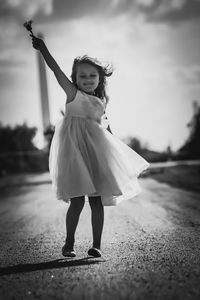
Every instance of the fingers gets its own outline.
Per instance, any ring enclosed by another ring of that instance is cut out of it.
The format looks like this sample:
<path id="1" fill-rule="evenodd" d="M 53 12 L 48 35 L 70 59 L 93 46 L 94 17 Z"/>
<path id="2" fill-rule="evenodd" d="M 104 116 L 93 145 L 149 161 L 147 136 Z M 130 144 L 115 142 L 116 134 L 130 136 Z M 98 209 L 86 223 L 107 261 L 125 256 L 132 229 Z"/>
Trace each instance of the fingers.
<path id="1" fill-rule="evenodd" d="M 32 45 L 35 49 L 39 50 L 41 46 L 41 41 L 42 43 L 41 39 L 38 38 L 32 34 L 30 34 L 30 35 L 32 39 Z"/>
<path id="2" fill-rule="evenodd" d="M 32 45 L 35 49 L 39 49 L 40 45 L 40 42 L 38 38 L 37 40 L 37 38 L 33 36 L 32 39 Z"/>
<path id="3" fill-rule="evenodd" d="M 43 44 L 43 40 L 33 35 L 33 33 L 31 33 L 30 36 L 32 39 L 32 44 L 33 48 L 37 49 L 35 50 L 40 50 Z"/>

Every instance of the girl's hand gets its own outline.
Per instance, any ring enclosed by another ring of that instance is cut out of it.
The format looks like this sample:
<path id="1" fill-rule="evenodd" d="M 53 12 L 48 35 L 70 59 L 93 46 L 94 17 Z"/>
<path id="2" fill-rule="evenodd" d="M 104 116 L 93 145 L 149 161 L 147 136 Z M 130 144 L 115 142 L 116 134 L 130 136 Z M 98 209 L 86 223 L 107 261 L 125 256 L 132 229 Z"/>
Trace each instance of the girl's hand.
<path id="1" fill-rule="evenodd" d="M 32 44 L 33 48 L 35 48 L 37 50 L 41 50 L 44 46 L 45 45 L 43 40 L 37 37 L 32 34 L 30 35 L 32 38 Z"/>

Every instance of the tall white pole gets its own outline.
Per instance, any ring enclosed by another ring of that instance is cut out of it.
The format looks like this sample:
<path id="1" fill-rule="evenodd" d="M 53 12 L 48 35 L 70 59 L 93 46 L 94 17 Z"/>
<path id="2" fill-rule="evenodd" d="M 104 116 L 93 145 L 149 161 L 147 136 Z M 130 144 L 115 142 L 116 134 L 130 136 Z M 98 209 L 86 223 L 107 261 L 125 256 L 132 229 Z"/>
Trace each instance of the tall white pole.
<path id="1" fill-rule="evenodd" d="M 49 104 L 48 89 L 47 82 L 46 69 L 45 62 L 40 52 L 38 50 L 37 52 L 37 56 L 39 72 L 40 91 L 41 101 L 42 116 L 43 134 L 50 125 L 50 117 Z M 44 37 L 40 34 L 39 37 L 42 38 Z"/>

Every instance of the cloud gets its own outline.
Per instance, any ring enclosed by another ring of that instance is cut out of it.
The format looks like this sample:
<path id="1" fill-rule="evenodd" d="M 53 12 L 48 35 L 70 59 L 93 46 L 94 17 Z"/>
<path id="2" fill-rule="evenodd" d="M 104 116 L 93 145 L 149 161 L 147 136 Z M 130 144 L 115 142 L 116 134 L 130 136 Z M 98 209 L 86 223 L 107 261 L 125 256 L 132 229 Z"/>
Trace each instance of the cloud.
<path id="1" fill-rule="evenodd" d="M 125 15 L 131 19 L 140 16 L 144 17 L 146 21 L 153 23 L 163 23 L 172 24 L 190 20 L 198 19 L 200 16 L 200 0 L 123 0 L 78 0 L 74 1 L 68 0 L 2 0 L 0 3 L 0 17 L 5 20 L 9 18 L 9 17 L 21 23 L 24 19 L 33 19 L 38 23 L 44 24 L 45 23 L 62 21 L 63 20 L 68 21 L 77 20 L 81 18 L 87 18 L 94 19 L 98 18 L 103 21 L 108 18 L 116 17 L 121 15 Z"/>
<path id="2" fill-rule="evenodd" d="M 52 13 L 53 11 L 53 0 L 7 0 L 3 0 L 0 5 L 0 16 L 5 18 L 11 16 L 9 17 L 14 17 L 17 19 L 27 19 L 32 18 L 39 13 L 41 13 L 44 15 L 48 15 Z"/>
<path id="3" fill-rule="evenodd" d="M 96 0 L 72 1 L 68 0 L 66 1 L 62 0 L 60 1 L 54 1 L 54 9 L 55 17 L 59 18 L 63 18 L 71 20 L 72 19 L 76 19 L 82 17 L 88 16 L 92 17 L 92 15 L 96 15 L 101 14 L 104 9 L 109 7 L 112 4 L 108 3 L 107 4 L 105 0 L 100 1 Z"/>
<path id="4" fill-rule="evenodd" d="M 6 72 L 6 68 L 10 70 L 13 66 L 13 69 L 19 68 L 20 66 L 24 66 L 27 62 L 28 53 L 27 53 L 26 49 L 29 45 L 28 41 L 28 37 L 26 41 L 26 33 L 21 22 L 20 26 L 16 26 L 16 22 L 13 20 L 9 20 L 11 21 L 7 22 L 1 19 L 0 22 L 0 72 Z"/>
<path id="5" fill-rule="evenodd" d="M 169 23 L 182 21 L 190 19 L 197 19 L 200 15 L 200 0 L 131 0 L 114 0 L 110 1 L 102 0 L 95 0 L 63 1 L 65 0 L 56 1 L 54 0 L 54 14 L 53 12 L 55 18 L 68 18 L 69 20 L 87 16 L 91 17 L 99 17 L 103 19 L 110 16 L 117 16 L 125 14 L 130 17 L 143 15 L 148 21 L 155 22 L 165 22 Z"/>
<path id="6" fill-rule="evenodd" d="M 138 5 L 140 12 L 144 13 L 148 21 L 153 22 L 176 23 L 188 20 L 197 19 L 200 17 L 200 1 L 198 0 L 167 0 L 169 1 L 163 0 L 154 0 L 150 6 L 144 5 L 141 0 L 138 0 Z"/>
<path id="7" fill-rule="evenodd" d="M 150 22 L 164 22 L 171 23 L 178 22 L 190 19 L 197 19 L 200 15 L 200 0 L 131 0 L 112 0 L 108 1 L 104 0 L 76 0 L 78 1 L 64 0 L 3 0 L 0 4 L 0 17 L 5 18 L 10 16 L 19 19 L 35 18 L 42 23 L 50 21 L 80 19 L 78 18 L 87 17 L 94 18 L 98 17 L 102 19 L 109 17 L 118 16 L 124 14 L 131 17 L 135 16 L 142 15 Z"/>
<path id="8" fill-rule="evenodd" d="M 147 7 L 152 6 L 155 2 L 155 0 L 137 0 L 136 3 Z"/>
<path id="9" fill-rule="evenodd" d="M 11 84 L 14 84 L 19 78 L 17 75 L 19 68 L 23 67 L 25 64 L 23 60 L 16 60 L 16 59 L 12 57 L 8 57 L 5 55 L 1 55 L 0 60 L 0 85 L 1 91 L 2 93 L 2 89 L 10 88 Z"/>
<path id="10" fill-rule="evenodd" d="M 194 66 L 184 67 L 179 67 L 179 68 L 175 70 L 174 75 L 179 79 L 185 84 L 190 85 L 199 85 L 200 79 L 200 65 L 192 65 Z"/>
<path id="11" fill-rule="evenodd" d="M 14 0 L 2 0 L 0 3 L 0 16 L 5 19 L 8 17 L 13 17 L 17 20 L 32 18 L 36 19 L 42 23 L 47 22 L 50 20 L 52 21 L 66 19 L 70 20 L 75 19 L 82 17 L 94 15 L 99 15 L 102 13 L 106 13 L 107 8 L 112 8 L 112 4 L 114 0 L 109 2 L 108 4 L 106 0 L 79 0 L 75 1 L 67 0 Z"/>
<path id="12" fill-rule="evenodd" d="M 9 69 L 9 70 L 15 67 L 19 67 L 20 65 L 20 67 L 25 64 L 24 60 L 19 60 L 19 58 L 15 59 L 14 57 L 5 57 L 5 59 L 3 55 L 1 55 L 0 60 L 0 72 L 4 73 L 5 69 Z"/>

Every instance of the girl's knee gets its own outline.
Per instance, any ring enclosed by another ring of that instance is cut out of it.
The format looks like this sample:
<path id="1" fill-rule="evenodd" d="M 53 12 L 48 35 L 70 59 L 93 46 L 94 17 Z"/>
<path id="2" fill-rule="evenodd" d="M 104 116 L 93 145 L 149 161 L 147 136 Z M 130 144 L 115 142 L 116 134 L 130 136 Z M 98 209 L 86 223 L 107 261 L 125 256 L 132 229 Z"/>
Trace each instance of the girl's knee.
<path id="1" fill-rule="evenodd" d="M 82 210 L 83 206 L 84 206 L 85 200 L 84 196 L 79 196 L 81 197 L 75 197 L 71 198 L 71 201 L 70 206 L 75 209 L 78 210 Z"/>
<path id="2" fill-rule="evenodd" d="M 89 203 L 91 208 L 97 208 L 102 207 L 101 197 L 99 196 L 97 197 L 89 197 Z"/>

